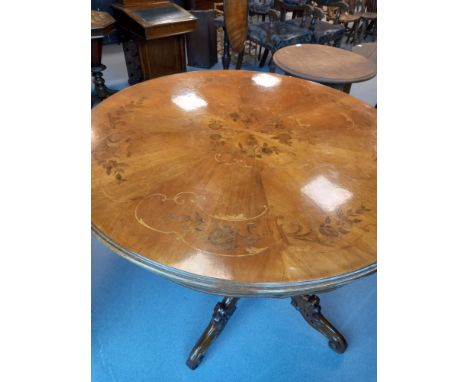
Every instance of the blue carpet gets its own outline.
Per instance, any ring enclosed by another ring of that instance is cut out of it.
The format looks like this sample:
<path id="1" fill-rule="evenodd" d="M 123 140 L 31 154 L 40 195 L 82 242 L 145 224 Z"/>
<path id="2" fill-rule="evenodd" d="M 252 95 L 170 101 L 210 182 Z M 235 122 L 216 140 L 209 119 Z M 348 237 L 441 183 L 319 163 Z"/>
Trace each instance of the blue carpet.
<path id="1" fill-rule="evenodd" d="M 92 244 L 92 382 L 163 381 L 221 381 L 225 382 L 262 381 L 274 382 L 305 381 L 364 382 L 376 380 L 376 275 L 369 276 L 332 292 L 321 294 L 322 311 L 347 339 L 349 348 L 341 356 L 328 348 L 326 339 L 310 327 L 290 304 L 290 299 L 241 299 L 234 314 L 223 332 L 208 351 L 200 367 L 193 372 L 185 364 L 187 355 L 210 320 L 214 305 L 222 298 L 197 292 L 178 285 L 141 268 L 114 254 L 93 237 Z"/>

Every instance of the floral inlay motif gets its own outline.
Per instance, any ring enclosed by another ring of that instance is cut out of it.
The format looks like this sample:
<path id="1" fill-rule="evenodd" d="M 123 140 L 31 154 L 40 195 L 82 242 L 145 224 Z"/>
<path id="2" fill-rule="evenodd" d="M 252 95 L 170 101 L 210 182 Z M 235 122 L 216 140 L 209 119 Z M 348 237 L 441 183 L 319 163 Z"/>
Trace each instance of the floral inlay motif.
<path id="1" fill-rule="evenodd" d="M 108 119 L 109 133 L 94 149 L 92 153 L 94 157 L 101 167 L 105 170 L 106 174 L 114 177 L 118 184 L 127 181 L 125 174 L 125 168 L 128 165 L 119 158 L 128 156 L 128 150 L 132 137 L 132 132 L 130 128 L 124 133 L 120 132 L 126 123 L 126 119 L 128 115 L 142 107 L 146 97 L 141 97 L 140 99 L 131 101 L 126 104 L 121 106 L 111 113 L 108 113 Z"/>

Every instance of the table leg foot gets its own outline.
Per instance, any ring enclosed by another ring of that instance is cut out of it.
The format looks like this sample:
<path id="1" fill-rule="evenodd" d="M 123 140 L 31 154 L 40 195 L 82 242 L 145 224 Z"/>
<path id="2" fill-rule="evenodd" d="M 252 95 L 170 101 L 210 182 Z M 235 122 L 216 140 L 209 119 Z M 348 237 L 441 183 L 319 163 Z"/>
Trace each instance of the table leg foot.
<path id="1" fill-rule="evenodd" d="M 331 349 L 338 353 L 342 353 L 346 350 L 347 346 L 346 340 L 343 336 L 321 313 L 320 298 L 315 295 L 306 295 L 302 296 L 295 296 L 291 298 L 292 305 L 298 310 L 307 322 L 315 329 L 328 338 L 329 342 L 328 343 Z"/>
<path id="2" fill-rule="evenodd" d="M 216 304 L 212 318 L 208 326 L 192 350 L 186 362 L 187 366 L 194 370 L 201 362 L 209 346 L 223 330 L 227 322 L 236 309 L 236 304 L 239 298 L 233 297 L 225 297 L 222 301 Z"/>

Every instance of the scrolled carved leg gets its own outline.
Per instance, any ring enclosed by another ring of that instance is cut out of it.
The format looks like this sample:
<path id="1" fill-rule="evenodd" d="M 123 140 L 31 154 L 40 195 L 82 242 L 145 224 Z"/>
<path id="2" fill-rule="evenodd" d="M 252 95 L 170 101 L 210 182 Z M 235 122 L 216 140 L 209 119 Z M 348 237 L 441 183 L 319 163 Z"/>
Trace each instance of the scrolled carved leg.
<path id="1" fill-rule="evenodd" d="M 292 305 L 298 310 L 307 322 L 315 329 L 328 338 L 329 342 L 328 343 L 331 349 L 338 353 L 342 353 L 346 350 L 347 346 L 346 340 L 343 336 L 321 313 L 320 298 L 315 295 L 306 295 L 302 296 L 295 296 L 291 298 Z"/>
<path id="2" fill-rule="evenodd" d="M 201 362 L 209 346 L 223 330 L 227 322 L 236 309 L 236 304 L 239 298 L 231 297 L 225 297 L 222 301 L 216 304 L 212 318 L 208 326 L 192 350 L 186 362 L 187 366 L 194 370 Z"/>

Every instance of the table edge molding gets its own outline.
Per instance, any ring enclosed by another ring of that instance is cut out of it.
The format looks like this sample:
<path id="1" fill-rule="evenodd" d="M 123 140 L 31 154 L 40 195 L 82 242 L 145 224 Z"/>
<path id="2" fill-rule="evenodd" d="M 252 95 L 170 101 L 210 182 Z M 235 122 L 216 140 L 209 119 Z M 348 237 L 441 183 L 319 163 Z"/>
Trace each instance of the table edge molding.
<path id="1" fill-rule="evenodd" d="M 120 256 L 141 267 L 177 283 L 195 290 L 211 294 L 238 297 L 287 297 L 312 293 L 328 291 L 342 286 L 352 281 L 376 272 L 377 268 L 377 262 L 372 263 L 364 267 L 340 275 L 308 281 L 264 283 L 259 283 L 237 282 L 206 276 L 197 275 L 155 262 L 125 248 L 117 243 L 92 224 L 92 233 L 107 247 Z"/>

